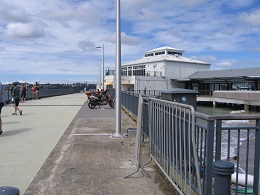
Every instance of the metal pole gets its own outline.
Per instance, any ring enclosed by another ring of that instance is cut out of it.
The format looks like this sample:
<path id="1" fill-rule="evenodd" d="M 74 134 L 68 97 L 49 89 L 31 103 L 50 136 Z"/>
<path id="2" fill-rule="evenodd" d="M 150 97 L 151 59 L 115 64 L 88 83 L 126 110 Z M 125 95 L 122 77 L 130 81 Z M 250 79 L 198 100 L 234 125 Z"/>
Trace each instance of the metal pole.
<path id="1" fill-rule="evenodd" d="M 124 137 L 121 132 L 121 38 L 120 19 L 120 0 L 117 0 L 116 25 L 117 29 L 116 27 L 116 126 L 115 133 L 110 137 L 116 138 L 120 138 Z"/>
<path id="2" fill-rule="evenodd" d="M 103 89 L 104 91 L 104 44 L 102 44 L 102 47 L 100 46 L 96 46 L 96 48 L 101 48 L 102 48 L 102 73 L 103 71 L 102 76 L 102 82 L 100 82 L 100 89 Z M 100 65 L 100 75 L 101 73 L 101 63 Z M 100 79 L 101 81 L 101 78 Z"/>
<path id="3" fill-rule="evenodd" d="M 104 91 L 104 45 L 103 43 L 102 50 L 102 59 L 103 71 L 102 69 L 103 76 L 102 79 L 103 77 L 102 82 L 102 87 Z"/>
<path id="4" fill-rule="evenodd" d="M 101 64 L 98 66 L 100 66 L 99 69 L 100 75 L 99 88 L 102 89 L 101 85 L 102 83 L 101 70 Z"/>

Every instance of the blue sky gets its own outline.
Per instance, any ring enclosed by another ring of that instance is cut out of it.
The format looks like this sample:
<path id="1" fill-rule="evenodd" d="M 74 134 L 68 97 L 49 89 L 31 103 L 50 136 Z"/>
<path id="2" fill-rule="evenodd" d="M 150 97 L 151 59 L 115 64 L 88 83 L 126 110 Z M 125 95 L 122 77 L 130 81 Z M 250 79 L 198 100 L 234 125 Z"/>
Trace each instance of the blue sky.
<path id="1" fill-rule="evenodd" d="M 115 69 L 116 53 L 116 0 L 39 0 L 35 1 L 21 0 L 0 0 L 0 80 L 4 83 L 19 81 L 47 83 L 70 83 L 81 82 L 98 83 L 100 65 L 102 61 L 102 49 L 95 48 L 104 44 L 105 68 Z M 163 46 L 168 46 L 185 50 L 184 56 L 211 63 L 211 69 L 228 69 L 252 67 L 260 67 L 260 0 L 254 0 L 170 0 L 121 0 L 122 64 L 142 58 L 144 52 Z"/>

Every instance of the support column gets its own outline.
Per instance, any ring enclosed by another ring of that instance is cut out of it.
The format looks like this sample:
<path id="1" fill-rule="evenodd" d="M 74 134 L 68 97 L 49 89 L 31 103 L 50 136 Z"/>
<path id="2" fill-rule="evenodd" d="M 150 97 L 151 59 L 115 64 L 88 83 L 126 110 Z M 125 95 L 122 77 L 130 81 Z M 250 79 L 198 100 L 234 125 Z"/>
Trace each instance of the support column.
<path id="1" fill-rule="evenodd" d="M 245 104 L 244 105 L 244 111 L 247 112 L 249 111 L 249 105 Z"/>

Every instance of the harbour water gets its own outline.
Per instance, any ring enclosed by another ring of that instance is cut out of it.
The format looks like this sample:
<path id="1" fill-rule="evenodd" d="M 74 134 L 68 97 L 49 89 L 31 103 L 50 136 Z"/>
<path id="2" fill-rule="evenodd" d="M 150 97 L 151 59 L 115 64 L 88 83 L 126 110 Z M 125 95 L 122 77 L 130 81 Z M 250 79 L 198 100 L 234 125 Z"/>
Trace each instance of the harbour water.
<path id="1" fill-rule="evenodd" d="M 234 113 L 232 114 L 238 113 L 236 114 L 242 113 L 242 114 L 246 112 L 242 109 L 237 109 L 230 107 L 215 107 L 214 109 L 212 105 L 197 105 L 197 111 L 200 112 L 211 115 L 231 114 Z M 251 111 L 245 113 L 248 114 L 260 114 L 260 112 L 258 111 L 249 110 Z"/>
<path id="2" fill-rule="evenodd" d="M 246 151 L 247 139 L 247 130 L 241 130 L 238 136 L 238 131 L 230 131 L 230 151 L 229 149 L 231 159 L 228 159 L 235 162 L 237 157 L 240 158 L 238 172 L 243 173 L 245 173 L 245 163 L 246 159 L 245 158 L 247 150 Z M 212 106 L 198 105 L 197 107 L 197 111 L 200 112 L 211 115 L 235 114 L 260 114 L 260 112 L 258 111 L 252 111 L 246 112 L 243 110 L 235 110 L 234 108 L 226 107 L 219 107 L 213 108 Z M 243 120 L 225 120 L 222 124 L 223 126 L 234 127 L 247 127 L 253 125 L 255 125 L 255 121 Z M 227 160 L 228 146 L 228 131 L 222 131 L 221 159 L 223 160 Z M 250 153 L 254 153 L 254 131 L 252 131 L 249 135 L 249 147 Z M 249 174 L 253 174 L 253 167 L 250 163 L 248 166 L 249 166 L 248 172 Z M 239 155 L 238 152 L 238 145 L 239 147 Z"/>

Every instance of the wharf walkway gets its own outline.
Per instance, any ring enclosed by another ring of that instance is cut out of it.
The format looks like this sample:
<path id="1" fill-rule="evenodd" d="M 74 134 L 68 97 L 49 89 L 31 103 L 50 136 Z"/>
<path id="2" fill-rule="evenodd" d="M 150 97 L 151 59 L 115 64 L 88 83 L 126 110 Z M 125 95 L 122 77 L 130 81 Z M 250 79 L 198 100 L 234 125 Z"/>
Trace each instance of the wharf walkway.
<path id="1" fill-rule="evenodd" d="M 135 153 L 134 136 L 130 136 L 127 138 L 110 138 L 110 135 L 115 132 L 115 109 L 105 106 L 101 109 L 90 110 L 87 106 L 85 93 L 73 94 L 41 99 L 42 100 L 31 100 L 20 104 L 20 107 L 23 111 L 23 115 L 12 116 L 13 109 L 12 105 L 5 106 L 2 111 L 3 129 L 4 133 L 0 137 L 0 186 L 13 186 L 19 188 L 22 194 L 27 195 L 33 195 L 50 194 L 57 195 L 61 194 L 86 195 L 93 195 L 142 194 L 178 194 L 162 173 L 161 173 L 153 162 L 147 165 L 146 170 L 150 173 L 151 177 L 150 179 L 141 171 L 128 178 L 124 179 L 124 176 L 128 175 L 136 170 L 135 162 Z M 122 133 L 125 134 L 128 128 L 136 127 L 136 123 L 126 114 L 122 110 Z M 143 156 L 145 161 L 149 160 L 149 144 L 147 141 L 142 147 Z"/>

